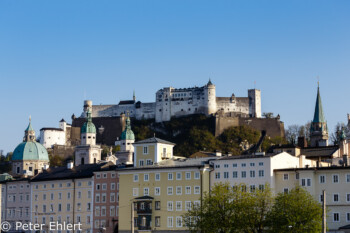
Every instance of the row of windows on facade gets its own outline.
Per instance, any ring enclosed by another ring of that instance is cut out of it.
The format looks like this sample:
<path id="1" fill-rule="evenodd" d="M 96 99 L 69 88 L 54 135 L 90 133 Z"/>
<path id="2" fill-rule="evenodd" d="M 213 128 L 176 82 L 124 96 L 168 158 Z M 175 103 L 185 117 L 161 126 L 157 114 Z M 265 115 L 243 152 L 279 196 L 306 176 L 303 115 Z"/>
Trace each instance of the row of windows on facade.
<path id="1" fill-rule="evenodd" d="M 96 179 L 104 178 L 104 179 L 108 178 L 108 173 L 101 173 L 103 174 L 98 173 L 97 175 L 96 173 Z M 110 176 L 112 178 L 116 178 L 116 173 L 111 173 Z"/>
<path id="2" fill-rule="evenodd" d="M 146 216 L 142 216 L 140 222 L 139 221 L 139 220 L 136 216 L 134 219 L 134 226 L 136 226 L 139 228 L 143 228 L 147 227 L 147 220 Z M 176 223 L 175 227 L 183 227 L 183 221 L 182 216 L 176 216 L 175 219 Z M 167 217 L 167 227 L 169 228 L 173 228 L 174 226 L 174 218 L 172 215 L 171 217 Z M 159 216 L 155 216 L 155 227 L 161 227 L 161 217 Z M 152 224 L 150 221 L 149 225 L 152 226 Z"/>
<path id="3" fill-rule="evenodd" d="M 76 198 L 81 199 L 82 197 L 82 193 L 83 192 L 79 191 L 78 190 Z M 45 200 L 47 200 L 47 194 L 45 193 L 43 194 L 42 195 L 42 200 L 40 200 L 40 201 Z M 35 194 L 34 197 L 34 201 L 39 201 L 39 196 L 39 194 Z M 52 193 L 50 195 L 50 200 L 55 200 L 55 195 L 56 194 Z M 71 192 L 67 192 L 67 199 L 71 199 L 72 195 Z M 62 200 L 62 196 L 63 196 L 61 192 L 59 193 L 58 194 L 58 200 Z M 91 193 L 93 193 L 89 190 L 87 193 L 87 198 L 91 198 Z"/>
<path id="4" fill-rule="evenodd" d="M 350 193 L 346 193 L 344 198 L 344 195 L 342 198 L 341 195 L 338 193 L 333 193 L 332 196 L 332 201 L 335 203 L 339 203 L 342 199 L 346 201 L 348 203 L 350 203 Z M 320 202 L 323 202 L 323 194 L 320 194 L 319 199 Z M 326 201 L 327 203 L 327 200 Z"/>
<path id="5" fill-rule="evenodd" d="M 236 168 L 240 166 L 241 167 L 247 167 L 247 163 L 243 163 L 237 164 L 239 163 L 234 163 L 233 162 L 232 167 Z M 250 162 L 249 165 L 251 167 L 255 167 L 256 163 L 254 162 Z M 223 164 L 224 169 L 225 168 L 229 168 L 231 166 L 228 164 Z M 264 163 L 262 162 L 258 162 L 258 166 L 264 166 Z M 221 166 L 221 164 L 215 164 L 215 168 L 220 168 Z"/>
<path id="6" fill-rule="evenodd" d="M 340 222 L 340 218 L 341 214 L 339 213 L 333 213 L 333 222 Z M 346 212 L 348 213 L 345 213 L 345 218 L 347 222 L 350 222 L 350 212 Z"/>
<path id="7" fill-rule="evenodd" d="M 332 183 L 340 183 L 340 178 L 339 174 L 332 174 Z M 319 183 L 321 184 L 325 184 L 326 182 L 326 175 L 322 174 L 320 175 L 319 176 Z M 310 185 L 306 185 L 309 186 L 311 186 L 311 178 L 304 178 L 306 179 L 302 179 L 302 186 L 306 186 L 305 184 L 306 180 Z M 350 183 L 350 172 L 349 174 L 345 174 L 345 181 L 348 183 Z M 289 175 L 290 174 L 287 173 L 283 174 L 283 180 L 289 180 Z M 295 178 L 295 179 L 299 179 L 299 173 L 296 173 Z"/>
<path id="8" fill-rule="evenodd" d="M 50 186 L 46 185 L 48 184 L 44 184 L 40 187 L 42 187 L 42 189 L 46 189 L 46 188 L 50 187 L 51 189 L 54 188 L 55 188 L 55 184 L 52 183 Z M 80 187 L 84 184 L 86 183 L 84 182 L 77 182 L 77 186 Z M 72 182 L 68 182 L 64 184 L 66 184 L 66 187 L 70 187 L 72 186 Z M 93 185 L 92 184 L 92 181 L 88 181 L 86 184 L 89 186 Z M 58 186 L 60 188 L 64 187 L 63 186 L 63 183 L 59 183 Z M 34 188 L 35 189 L 39 189 L 39 185 L 35 185 Z"/>
<path id="9" fill-rule="evenodd" d="M 39 206 L 37 205 L 35 205 L 34 213 L 36 214 L 41 213 L 39 214 L 53 212 L 55 212 L 55 204 L 50 204 L 50 207 L 49 212 L 47 210 L 47 206 L 45 203 L 42 207 L 41 212 L 39 212 Z M 82 204 L 80 203 L 76 203 L 76 207 L 75 211 L 82 211 Z M 57 205 L 57 212 L 62 212 L 63 210 L 62 205 L 63 204 L 59 203 Z M 66 211 L 70 211 L 73 210 L 70 203 L 67 203 L 66 206 Z M 85 203 L 87 204 L 86 211 L 91 211 L 91 203 Z"/>
<path id="10" fill-rule="evenodd" d="M 251 178 L 255 178 L 256 172 L 257 171 L 251 170 L 249 173 Z M 237 171 L 233 171 L 232 174 L 232 178 L 239 178 L 238 175 L 239 173 Z M 247 178 L 247 172 L 245 171 L 241 171 L 241 178 Z M 215 179 L 221 179 L 221 173 L 219 172 L 215 172 Z M 225 179 L 229 179 L 229 172 L 223 172 L 223 178 Z M 264 177 L 264 170 L 259 170 L 258 173 L 258 177 Z"/>
<path id="11" fill-rule="evenodd" d="M 155 187 L 154 190 L 154 195 L 157 196 L 161 195 L 161 188 L 159 187 Z M 167 195 L 173 195 L 174 193 L 174 189 L 171 185 L 170 187 L 167 187 Z M 182 186 L 176 186 L 175 191 L 176 189 L 176 195 L 182 195 Z M 150 194 L 150 190 L 147 186 L 146 188 L 143 188 L 143 195 L 145 196 L 149 196 Z M 200 193 L 200 186 L 194 186 L 193 189 L 194 189 L 193 194 L 201 194 Z M 192 188 L 191 186 L 185 186 L 185 194 L 192 194 L 191 192 Z M 133 196 L 139 196 L 139 188 L 133 188 Z"/>
<path id="12" fill-rule="evenodd" d="M 54 216 L 47 217 L 45 216 L 41 217 L 41 224 L 45 224 L 53 222 L 56 222 L 60 224 L 65 223 L 65 224 L 69 224 L 73 222 L 70 216 L 68 215 L 66 216 L 65 221 L 64 221 L 60 215 L 58 215 L 56 220 L 55 220 Z M 83 220 L 80 215 L 77 215 L 76 218 L 76 222 L 83 224 L 81 225 L 91 224 L 91 216 L 89 215 L 86 216 L 86 219 Z M 39 223 L 39 219 L 40 218 L 36 217 L 34 219 L 34 224 L 38 224 Z M 47 223 L 47 218 L 50 221 L 48 222 Z"/>
<path id="13" fill-rule="evenodd" d="M 10 190 L 18 188 L 17 187 L 17 185 L 8 185 L 8 189 Z M 22 183 L 20 186 L 20 189 L 24 189 L 25 185 L 26 187 L 26 188 L 30 188 L 30 185 L 29 184 L 23 185 Z M 4 186 L 2 189 L 2 192 L 6 191 L 5 190 Z"/>
<path id="14" fill-rule="evenodd" d="M 191 172 L 185 172 L 185 179 L 187 180 L 191 180 Z M 182 180 L 182 172 L 177 172 L 176 175 L 176 180 Z M 145 173 L 147 174 L 143 174 L 144 181 L 149 181 L 150 179 L 149 175 L 151 174 Z M 134 174 L 133 179 L 134 182 L 138 182 L 139 180 L 139 174 Z M 194 179 L 200 179 L 200 173 L 198 172 L 194 172 Z M 160 181 L 160 173 L 155 173 L 155 181 Z M 168 180 L 173 180 L 174 178 L 174 174 L 172 173 L 168 173 Z"/>
<path id="15" fill-rule="evenodd" d="M 11 194 L 13 195 L 8 195 L 8 197 L 7 201 L 10 202 L 14 202 L 18 201 L 18 199 L 16 199 L 16 194 Z M 24 196 L 23 194 L 19 194 L 19 198 L 19 202 L 23 202 L 24 200 Z M 25 196 L 25 201 L 30 201 L 30 196 L 31 195 L 27 194 Z M 2 200 L 5 201 L 5 199 Z"/>
<path id="16" fill-rule="evenodd" d="M 7 213 L 6 217 L 11 217 L 9 218 L 18 217 L 29 217 L 29 207 L 27 208 L 20 207 L 19 209 L 18 207 L 18 211 L 16 208 L 9 208 L 7 209 Z M 5 217 L 4 212 L 4 210 L 2 213 L 3 217 L 4 215 Z M 24 212 L 23 210 L 24 209 Z"/>
<path id="17" fill-rule="evenodd" d="M 167 157 L 167 148 L 164 147 L 162 153 L 162 157 Z M 148 146 L 143 146 L 143 154 L 148 154 Z"/>

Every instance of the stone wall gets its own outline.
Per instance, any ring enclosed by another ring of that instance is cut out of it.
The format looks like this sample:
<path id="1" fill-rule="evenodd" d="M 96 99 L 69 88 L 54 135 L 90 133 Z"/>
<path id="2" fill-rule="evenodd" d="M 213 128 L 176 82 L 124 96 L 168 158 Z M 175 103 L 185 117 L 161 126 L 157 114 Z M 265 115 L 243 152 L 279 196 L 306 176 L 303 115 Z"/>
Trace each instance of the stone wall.
<path id="1" fill-rule="evenodd" d="M 240 117 L 238 116 L 236 117 L 216 116 L 212 118 L 215 122 L 215 136 L 219 136 L 225 129 L 229 127 L 236 126 L 246 125 L 260 131 L 265 130 L 267 134 L 267 136 L 274 137 L 279 136 L 284 137 L 284 123 L 277 118 L 258 118 Z"/>

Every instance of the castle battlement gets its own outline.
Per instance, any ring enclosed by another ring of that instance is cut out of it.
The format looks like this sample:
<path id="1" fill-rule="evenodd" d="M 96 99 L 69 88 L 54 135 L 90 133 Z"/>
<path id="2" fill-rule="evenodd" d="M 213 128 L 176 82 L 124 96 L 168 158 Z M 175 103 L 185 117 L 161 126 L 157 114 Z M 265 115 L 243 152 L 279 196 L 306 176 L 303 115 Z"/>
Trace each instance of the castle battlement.
<path id="1" fill-rule="evenodd" d="M 92 110 L 92 117 L 115 117 L 128 112 L 130 116 L 139 119 L 153 119 L 157 122 L 169 121 L 173 117 L 177 117 L 195 114 L 213 115 L 216 114 L 221 113 L 241 114 L 259 118 L 261 117 L 261 90 L 253 89 L 248 90 L 248 97 L 235 97 L 233 94 L 229 97 L 216 97 L 216 86 L 210 80 L 207 84 L 201 87 L 180 88 L 166 87 L 156 91 L 155 102 L 145 103 L 136 100 L 135 95 L 133 100 L 124 100 L 115 105 L 92 105 L 92 101 L 88 100 L 84 102 L 84 111 L 81 117 L 85 116 L 88 109 Z"/>

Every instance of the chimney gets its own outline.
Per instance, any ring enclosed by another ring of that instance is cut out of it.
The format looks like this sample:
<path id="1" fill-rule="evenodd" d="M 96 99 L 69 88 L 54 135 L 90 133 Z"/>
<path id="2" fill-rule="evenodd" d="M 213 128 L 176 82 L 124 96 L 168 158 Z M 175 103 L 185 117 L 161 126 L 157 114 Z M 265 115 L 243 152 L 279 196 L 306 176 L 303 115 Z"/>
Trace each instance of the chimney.
<path id="1" fill-rule="evenodd" d="M 222 155 L 222 153 L 220 151 L 216 150 L 215 153 L 216 156 L 221 157 Z"/>
<path id="2" fill-rule="evenodd" d="M 46 163 L 43 167 L 43 170 L 47 170 L 49 167 L 48 163 L 47 165 Z"/>
<path id="3" fill-rule="evenodd" d="M 299 168 L 303 168 L 305 163 L 305 155 L 300 155 L 299 158 Z"/>
<path id="4" fill-rule="evenodd" d="M 302 148 L 307 147 L 307 141 L 305 137 L 298 137 L 298 146 Z"/>
<path id="5" fill-rule="evenodd" d="M 345 153 L 343 156 L 343 164 L 345 167 L 348 166 L 348 157 Z"/>
<path id="6" fill-rule="evenodd" d="M 73 161 L 71 160 L 70 159 L 67 163 L 67 167 L 68 169 L 72 169 L 73 167 Z"/>

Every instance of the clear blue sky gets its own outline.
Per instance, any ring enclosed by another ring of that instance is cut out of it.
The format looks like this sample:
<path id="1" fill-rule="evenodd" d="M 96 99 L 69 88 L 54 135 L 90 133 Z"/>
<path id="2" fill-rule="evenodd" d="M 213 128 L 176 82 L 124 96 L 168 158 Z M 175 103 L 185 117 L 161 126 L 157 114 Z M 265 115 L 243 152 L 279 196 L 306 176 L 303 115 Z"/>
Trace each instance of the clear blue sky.
<path id="1" fill-rule="evenodd" d="M 338 121 L 346 122 L 346 113 L 350 111 L 348 101 L 348 91 L 350 84 L 350 1 L 309 0 L 291 1 L 246 1 L 165 0 L 115 1 L 95 0 L 25 1 L 1 0 L 0 5 L 0 110 L 0 148 L 7 152 L 12 151 L 21 140 L 30 115 L 38 136 L 41 127 L 56 127 L 62 117 L 68 120 L 73 113 L 79 115 L 82 111 L 84 99 L 91 99 L 96 104 L 113 104 L 122 99 L 130 99 L 134 89 L 138 99 L 144 102 L 154 101 L 156 90 L 166 86 L 183 87 L 204 85 L 210 76 L 217 89 L 217 96 L 229 96 L 232 92 L 237 96 L 247 96 L 247 88 L 253 88 L 256 80 L 256 87 L 262 91 L 262 112 L 273 112 L 280 115 L 286 126 L 293 124 L 303 124 L 312 119 L 316 95 L 317 79 L 319 75 L 325 115 L 331 130 Z"/>

